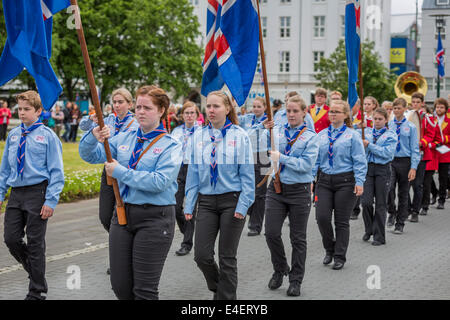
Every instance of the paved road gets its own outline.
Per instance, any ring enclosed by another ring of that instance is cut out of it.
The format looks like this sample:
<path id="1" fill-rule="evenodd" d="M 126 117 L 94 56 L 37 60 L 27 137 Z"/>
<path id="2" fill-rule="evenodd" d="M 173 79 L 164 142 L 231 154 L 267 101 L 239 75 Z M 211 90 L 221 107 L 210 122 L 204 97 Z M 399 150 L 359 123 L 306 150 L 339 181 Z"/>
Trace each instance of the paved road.
<path id="1" fill-rule="evenodd" d="M 450 299 L 450 209 L 450 202 L 447 200 L 447 210 L 430 209 L 428 216 L 420 217 L 420 222 L 415 224 L 407 222 L 404 235 L 387 234 L 387 246 L 375 247 L 362 241 L 363 229 L 362 218 L 351 222 L 351 234 L 347 263 L 342 271 L 335 271 L 321 263 L 324 254 L 313 210 L 310 216 L 308 230 L 308 249 L 305 278 L 302 287 L 302 296 L 296 299 L 314 300 L 319 299 L 355 299 L 359 300 L 374 299 Z M 98 198 L 76 203 L 59 205 L 49 223 L 47 234 L 47 279 L 49 287 L 48 300 L 107 300 L 115 298 L 105 271 L 108 265 L 108 250 L 107 235 L 98 221 Z M 249 238 L 244 231 L 241 239 L 238 255 L 238 269 L 239 275 L 238 298 L 252 300 L 293 299 L 286 296 L 287 280 L 279 290 L 271 291 L 266 287 L 272 272 L 269 253 L 263 236 Z M 180 258 L 174 254 L 181 242 L 181 234 L 177 231 L 162 276 L 160 287 L 160 299 L 202 300 L 211 298 L 202 275 L 193 260 L 193 253 Z M 0 245 L 0 299 L 23 299 L 27 291 L 26 272 L 19 268 L 2 241 Z M 67 282 L 73 271 L 73 266 L 78 266 L 81 274 L 81 289 L 68 289 Z M 283 225 L 283 241 L 290 249 L 288 224 Z M 0 217 L 0 233 L 3 240 L 3 213 Z M 375 280 L 378 273 L 380 282 Z"/>

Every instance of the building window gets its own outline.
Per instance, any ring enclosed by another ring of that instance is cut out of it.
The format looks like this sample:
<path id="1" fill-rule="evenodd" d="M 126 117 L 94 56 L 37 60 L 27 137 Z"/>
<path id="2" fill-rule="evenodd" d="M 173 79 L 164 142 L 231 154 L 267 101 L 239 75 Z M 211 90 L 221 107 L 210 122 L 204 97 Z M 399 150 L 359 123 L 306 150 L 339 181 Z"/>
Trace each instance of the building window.
<path id="1" fill-rule="evenodd" d="M 263 17 L 261 18 L 262 30 L 263 38 L 266 38 L 267 36 L 267 17 Z"/>
<path id="2" fill-rule="evenodd" d="M 341 38 L 345 38 L 345 16 L 343 15 L 340 16 L 341 20 Z"/>
<path id="3" fill-rule="evenodd" d="M 291 2 L 291 0 L 281 0 L 281 4 L 290 4 Z"/>
<path id="4" fill-rule="evenodd" d="M 313 27 L 314 33 L 314 38 L 324 38 L 325 36 L 325 16 L 314 16 L 314 29 Z"/>
<path id="5" fill-rule="evenodd" d="M 280 17 L 280 37 L 283 38 L 290 38 L 290 37 L 291 17 Z"/>
<path id="6" fill-rule="evenodd" d="M 282 73 L 286 73 L 290 72 L 290 52 L 288 51 L 281 51 L 280 54 L 280 72 Z"/>
<path id="7" fill-rule="evenodd" d="M 436 5 L 449 5 L 450 3 L 450 1 L 448 0 L 436 0 Z"/>
<path id="8" fill-rule="evenodd" d="M 318 72 L 321 71 L 319 67 L 319 63 L 322 57 L 323 59 L 324 55 L 324 52 L 322 51 L 314 51 L 313 54 L 313 58 L 314 72 Z"/>
<path id="9" fill-rule="evenodd" d="M 450 91 L 450 78 L 445 78 L 445 89 L 446 91 Z"/>
<path id="10" fill-rule="evenodd" d="M 267 0 L 259 0 L 259 3 L 262 4 L 267 4 Z"/>
<path id="11" fill-rule="evenodd" d="M 195 6 L 198 6 L 199 2 L 199 0 L 190 0 L 190 3 Z"/>

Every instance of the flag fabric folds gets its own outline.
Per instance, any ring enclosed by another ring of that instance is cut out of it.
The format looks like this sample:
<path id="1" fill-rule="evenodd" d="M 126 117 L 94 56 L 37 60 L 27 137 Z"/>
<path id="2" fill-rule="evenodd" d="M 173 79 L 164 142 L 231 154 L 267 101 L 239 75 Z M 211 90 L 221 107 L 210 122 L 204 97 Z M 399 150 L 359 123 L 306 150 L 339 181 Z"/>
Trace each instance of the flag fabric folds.
<path id="1" fill-rule="evenodd" d="M 7 32 L 7 40 L 2 54 L 0 58 L 0 86 L 17 77 L 25 68 L 35 80 L 44 108 L 48 111 L 59 98 L 62 88 L 53 70 L 49 61 L 51 54 L 52 22 L 52 18 L 53 14 L 70 6 L 70 0 L 3 0 L 3 6 Z"/>
<path id="2" fill-rule="evenodd" d="M 358 99 L 358 95 L 356 85 L 358 81 L 360 47 L 361 43 L 360 22 L 360 0 L 347 0 L 345 12 L 345 36 L 346 54 L 348 70 L 348 101 L 351 108 L 353 108 Z"/>
<path id="3" fill-rule="evenodd" d="M 256 0 L 208 0 L 207 19 L 207 36 L 205 52 L 205 57 L 203 63 L 202 95 L 206 96 L 213 91 L 220 90 L 226 84 L 239 106 L 244 104 L 247 98 L 251 88 L 255 74 L 258 57 L 259 33 L 259 27 Z"/>
<path id="4" fill-rule="evenodd" d="M 445 73 L 444 56 L 445 53 L 444 50 L 442 43 L 441 33 L 439 31 L 438 39 L 438 43 L 436 55 L 436 58 L 438 66 L 438 71 L 440 78 L 445 77 Z"/>

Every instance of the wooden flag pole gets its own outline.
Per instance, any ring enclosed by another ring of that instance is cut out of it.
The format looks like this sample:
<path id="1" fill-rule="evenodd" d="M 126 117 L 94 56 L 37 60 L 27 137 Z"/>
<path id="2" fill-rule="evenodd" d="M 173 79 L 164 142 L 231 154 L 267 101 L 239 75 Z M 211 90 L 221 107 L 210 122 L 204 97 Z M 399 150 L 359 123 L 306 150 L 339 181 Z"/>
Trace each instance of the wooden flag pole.
<path id="1" fill-rule="evenodd" d="M 77 32 L 85 66 L 86 71 L 92 98 L 96 113 L 99 125 L 101 129 L 105 126 L 99 100 L 92 68 L 82 25 L 80 11 L 76 0 L 70 0 L 72 6 L 75 6 L 75 19 L 77 27 Z M 119 186 L 116 179 L 110 178 L 112 182 L 114 193 L 116 200 L 116 206 L 118 221 L 120 225 L 126 225 L 127 223 L 125 212 L 124 204 L 120 196 Z M 108 140 L 105 138 L 104 145 L 105 151 L 108 163 L 113 161 Z"/>
<path id="2" fill-rule="evenodd" d="M 267 110 L 266 112 L 268 121 L 273 121 L 273 116 L 270 101 L 269 90 L 268 86 L 266 66 L 264 46 L 263 41 L 262 26 L 261 22 L 260 11 L 259 0 L 256 0 L 258 12 L 259 30 L 260 53 L 264 85 Z M 276 171 L 275 176 L 274 187 L 277 194 L 281 193 L 281 184 L 279 175 L 279 171 L 277 170 L 278 164 L 274 162 L 274 167 Z M 270 132 L 271 150 L 276 152 L 274 141 L 273 132 L 272 128 L 268 131 Z"/>
<path id="3" fill-rule="evenodd" d="M 360 101 L 360 105 L 361 119 L 362 139 L 365 140 L 365 130 L 364 125 L 365 121 L 364 108 L 363 86 L 363 82 L 362 63 L 362 41 L 360 44 L 359 64 L 359 81 Z"/>

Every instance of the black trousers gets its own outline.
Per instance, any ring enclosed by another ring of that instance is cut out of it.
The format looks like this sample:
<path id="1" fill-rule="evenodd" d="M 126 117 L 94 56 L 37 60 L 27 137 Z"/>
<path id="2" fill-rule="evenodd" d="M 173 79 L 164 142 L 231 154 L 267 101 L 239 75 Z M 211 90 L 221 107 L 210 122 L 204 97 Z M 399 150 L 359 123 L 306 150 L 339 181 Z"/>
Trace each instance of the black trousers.
<path id="1" fill-rule="evenodd" d="M 192 219 L 188 221 L 185 218 L 183 210 L 184 206 L 183 205 L 185 197 L 185 186 L 188 168 L 188 164 L 183 164 L 180 169 L 179 174 L 177 179 L 178 187 L 177 192 L 175 196 L 176 200 L 176 221 L 181 233 L 183 234 L 183 241 L 181 245 L 191 251 L 193 244 L 193 240 L 195 225 L 195 218 L 197 209 L 197 205 L 195 206 Z"/>
<path id="2" fill-rule="evenodd" d="M 0 127 L 0 140 L 1 140 L 5 141 L 7 136 L 7 129 L 8 125 L 6 124 L 1 124 Z"/>
<path id="3" fill-rule="evenodd" d="M 121 300 L 157 300 L 159 296 L 158 288 L 162 270 L 174 236 L 175 220 L 175 206 L 134 205 L 125 203 L 127 223 L 126 227 L 118 224 L 116 211 L 113 217 L 109 234 L 109 247 L 111 280 L 112 288 L 117 298 Z"/>
<path id="4" fill-rule="evenodd" d="M 435 171 L 426 171 L 424 177 L 423 191 L 422 204 L 422 208 L 426 210 L 430 209 L 429 208 L 430 202 L 430 194 L 431 194 L 433 178 Z"/>
<path id="5" fill-rule="evenodd" d="M 99 200 L 99 218 L 101 223 L 107 232 L 109 232 L 116 202 L 116 201 L 112 184 L 110 187 L 107 183 L 107 176 L 104 168 L 101 178 L 101 182 Z"/>
<path id="6" fill-rule="evenodd" d="M 78 124 L 76 125 L 70 125 L 70 132 L 68 140 L 72 142 L 76 142 L 77 135 L 78 129 Z"/>
<path id="7" fill-rule="evenodd" d="M 322 172 L 317 183 L 317 188 L 316 219 L 322 238 L 323 245 L 326 253 L 334 256 L 335 261 L 346 262 L 346 254 L 349 242 L 350 230 L 349 220 L 357 198 L 354 192 L 355 184 L 354 172 L 351 172 L 333 175 L 329 175 Z M 335 233 L 334 233 L 332 222 L 333 212 L 334 214 Z"/>
<path id="8" fill-rule="evenodd" d="M 388 209 L 389 213 L 394 215 L 396 222 L 395 227 L 403 227 L 406 220 L 408 216 L 408 199 L 409 187 L 408 174 L 410 170 L 411 166 L 411 160 L 409 156 L 404 158 L 395 158 L 391 164 L 391 172 L 390 191 L 388 199 Z M 398 185 L 398 210 L 396 210 L 395 201 L 395 190 L 396 182 Z"/>
<path id="9" fill-rule="evenodd" d="M 369 163 L 368 170 L 364 187 L 364 192 L 361 198 L 362 200 L 362 211 L 366 234 L 373 235 L 373 239 L 380 242 L 385 243 L 385 228 L 387 208 L 387 201 L 389 189 L 389 182 L 391 175 L 390 163 L 386 164 L 381 164 Z M 375 199 L 375 211 L 374 208 L 374 197 Z"/>
<path id="10" fill-rule="evenodd" d="M 45 239 L 47 220 L 43 220 L 40 215 L 41 210 L 45 200 L 45 196 L 48 183 L 45 181 L 39 184 L 31 186 L 12 188 L 9 200 L 6 209 L 4 221 L 4 239 L 5 243 L 13 257 L 22 265 L 29 275 L 29 291 L 28 295 L 40 299 L 45 299 L 45 296 L 41 296 L 41 293 L 47 293 L 48 289 L 45 277 L 45 270 L 46 266 L 45 253 L 46 246 Z M 23 240 L 25 234 L 27 237 L 27 244 Z"/>
<path id="11" fill-rule="evenodd" d="M 412 186 L 413 190 L 413 198 L 411 203 L 410 193 L 408 191 L 408 209 L 409 213 L 414 213 L 418 214 L 422 206 L 422 201 L 424 190 L 424 184 L 425 172 L 427 161 L 420 161 L 416 173 L 416 177 L 414 181 L 410 182 L 410 186 Z"/>
<path id="12" fill-rule="evenodd" d="M 438 201 L 440 204 L 444 204 L 446 200 L 447 192 L 447 186 L 449 174 L 449 169 L 450 163 L 440 163 L 439 166 L 439 196 Z"/>
<path id="13" fill-rule="evenodd" d="M 209 290 L 216 293 L 217 300 L 237 300 L 236 294 L 238 281 L 237 264 L 237 250 L 241 234 L 245 223 L 245 219 L 240 220 L 234 217 L 236 207 L 240 193 L 238 192 L 232 192 L 230 193 L 215 195 L 199 195 L 197 218 L 197 224 L 195 234 L 194 259 L 205 278 Z M 218 254 L 219 256 L 219 267 L 214 258 L 214 250 L 215 242 L 219 232 Z"/>
<path id="14" fill-rule="evenodd" d="M 286 274 L 289 270 L 289 281 L 302 283 L 305 271 L 305 264 L 307 249 L 307 225 L 311 207 L 311 183 L 290 185 L 282 184 L 282 194 L 276 194 L 272 181 L 267 192 L 266 207 L 265 235 L 267 244 L 271 254 L 271 259 L 274 271 Z M 291 267 L 290 272 L 287 261 L 283 242 L 281 236 L 282 227 L 286 217 L 289 217 L 290 238 L 292 247 Z"/>
<path id="15" fill-rule="evenodd" d="M 265 177 L 268 172 L 264 171 L 271 167 L 268 167 L 259 163 L 254 165 L 255 179 L 255 200 L 251 207 L 248 209 L 249 221 L 248 225 L 249 229 L 254 231 L 261 232 L 263 224 L 265 211 L 265 207 L 267 188 L 267 183 L 263 184 L 261 187 L 257 188 L 256 187 Z"/>
<path id="16" fill-rule="evenodd" d="M 357 199 L 355 205 L 353 209 L 353 215 L 358 216 L 361 212 L 361 197 L 357 197 Z"/>

